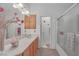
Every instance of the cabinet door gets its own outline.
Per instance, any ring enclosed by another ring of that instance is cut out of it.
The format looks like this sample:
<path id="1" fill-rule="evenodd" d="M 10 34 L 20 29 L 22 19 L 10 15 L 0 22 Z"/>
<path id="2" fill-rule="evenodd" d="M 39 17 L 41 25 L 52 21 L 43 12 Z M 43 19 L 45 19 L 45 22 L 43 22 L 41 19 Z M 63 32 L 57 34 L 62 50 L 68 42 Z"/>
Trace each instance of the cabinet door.
<path id="1" fill-rule="evenodd" d="M 38 48 L 38 38 L 36 38 L 34 45 L 34 52 L 35 50 L 34 54 L 36 55 Z"/>
<path id="2" fill-rule="evenodd" d="M 32 44 L 30 46 L 30 56 L 34 56 L 34 42 L 32 42 Z"/>
<path id="3" fill-rule="evenodd" d="M 37 52 L 38 48 L 38 38 L 36 38 L 32 43 L 30 46 L 30 56 L 35 56 Z"/>
<path id="4" fill-rule="evenodd" d="M 35 39 L 36 45 L 36 49 L 38 49 L 38 38 L 39 40 L 38 36 L 36 40 Z"/>
<path id="5" fill-rule="evenodd" d="M 28 16 L 25 16 L 24 23 L 24 28 L 27 29 L 35 29 L 36 27 L 36 15 L 32 15 Z"/>
<path id="6" fill-rule="evenodd" d="M 30 56 L 30 47 L 29 47 L 23 52 L 23 56 Z"/>
<path id="7" fill-rule="evenodd" d="M 36 15 L 31 15 L 30 18 L 30 29 L 35 29 L 36 27 Z"/>
<path id="8" fill-rule="evenodd" d="M 25 16 L 24 23 L 24 27 L 25 29 L 29 29 L 30 27 L 30 20 L 29 16 Z"/>
<path id="9" fill-rule="evenodd" d="M 36 39 L 34 42 L 34 55 L 36 55 Z"/>

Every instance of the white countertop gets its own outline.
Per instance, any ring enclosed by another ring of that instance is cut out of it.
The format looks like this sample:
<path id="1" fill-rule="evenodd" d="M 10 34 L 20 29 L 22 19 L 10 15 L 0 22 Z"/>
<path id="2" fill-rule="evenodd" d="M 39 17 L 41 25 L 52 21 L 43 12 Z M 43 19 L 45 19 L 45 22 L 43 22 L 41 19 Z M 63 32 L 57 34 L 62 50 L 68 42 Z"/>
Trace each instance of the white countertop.
<path id="1" fill-rule="evenodd" d="M 29 38 L 23 38 L 19 40 L 19 45 L 16 47 L 15 48 L 11 47 L 11 45 L 10 44 L 5 46 L 5 48 L 2 54 L 1 52 L 0 55 L 5 56 L 13 56 L 17 55 L 21 53 L 34 41 L 37 36 L 38 35 L 32 35 L 32 37 L 28 39 Z"/>

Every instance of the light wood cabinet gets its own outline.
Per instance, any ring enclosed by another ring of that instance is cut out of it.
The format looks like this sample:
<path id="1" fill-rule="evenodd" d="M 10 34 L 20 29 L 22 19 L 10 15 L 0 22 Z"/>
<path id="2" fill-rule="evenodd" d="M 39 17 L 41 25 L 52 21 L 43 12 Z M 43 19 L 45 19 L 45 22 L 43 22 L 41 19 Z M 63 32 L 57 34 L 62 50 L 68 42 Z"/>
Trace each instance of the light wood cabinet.
<path id="1" fill-rule="evenodd" d="M 29 46 L 31 47 L 30 50 L 30 56 L 34 56 L 34 43 L 32 42 L 33 43 Z"/>
<path id="2" fill-rule="evenodd" d="M 27 29 L 36 29 L 36 15 L 31 15 L 29 16 L 25 16 L 24 23 L 24 28 Z"/>
<path id="3" fill-rule="evenodd" d="M 31 15 L 30 18 L 30 29 L 35 29 L 36 27 L 36 15 Z"/>
<path id="4" fill-rule="evenodd" d="M 30 24 L 29 21 L 30 23 L 29 16 L 25 16 L 24 21 L 24 27 L 25 29 L 29 29 L 30 28 Z"/>
<path id="5" fill-rule="evenodd" d="M 30 46 L 23 52 L 23 56 L 27 56 L 25 55 L 29 56 L 30 54 Z"/>
<path id="6" fill-rule="evenodd" d="M 38 36 L 30 45 L 28 48 L 27 47 L 23 53 L 23 56 L 35 56 L 37 52 L 38 48 Z"/>
<path id="7" fill-rule="evenodd" d="M 38 36 L 34 42 L 34 55 L 36 55 L 38 48 Z"/>

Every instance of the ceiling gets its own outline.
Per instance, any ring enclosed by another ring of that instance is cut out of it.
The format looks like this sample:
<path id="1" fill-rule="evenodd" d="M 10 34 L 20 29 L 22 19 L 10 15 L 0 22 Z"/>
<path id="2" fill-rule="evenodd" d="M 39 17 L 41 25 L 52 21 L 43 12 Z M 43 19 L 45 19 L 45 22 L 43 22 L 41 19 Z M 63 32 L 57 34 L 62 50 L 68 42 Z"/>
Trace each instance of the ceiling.
<path id="1" fill-rule="evenodd" d="M 38 13 L 42 16 L 46 15 L 45 16 L 51 15 L 50 16 L 52 15 L 53 17 L 57 17 L 69 8 L 72 4 L 73 3 L 25 3 L 23 4 L 25 8 L 29 10 L 33 13 Z M 6 10 L 5 11 L 7 14 L 15 10 L 17 9 L 15 9 L 13 8 L 11 3 L 0 3 L 0 7 L 2 7 Z M 17 10 L 17 11 L 18 11 L 19 10 Z"/>
<path id="2" fill-rule="evenodd" d="M 58 17 L 59 16 L 69 8 L 72 4 L 73 3 L 35 3 L 37 4 L 31 3 L 30 6 L 32 12 L 34 12 L 38 13 L 42 16 L 49 16 Z"/>

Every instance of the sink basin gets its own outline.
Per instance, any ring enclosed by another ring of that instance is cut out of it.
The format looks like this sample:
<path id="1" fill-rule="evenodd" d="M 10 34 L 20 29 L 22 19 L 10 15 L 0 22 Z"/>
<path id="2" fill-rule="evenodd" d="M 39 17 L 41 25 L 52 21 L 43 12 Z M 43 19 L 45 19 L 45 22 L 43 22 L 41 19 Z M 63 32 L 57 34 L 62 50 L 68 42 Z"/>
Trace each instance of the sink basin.
<path id="1" fill-rule="evenodd" d="M 21 38 L 25 38 L 29 39 L 33 37 L 33 35 L 31 34 L 23 34 Z"/>
<path id="2" fill-rule="evenodd" d="M 9 50 L 12 46 L 9 39 L 8 39 L 4 41 L 4 51 L 5 51 Z"/>
<path id="3" fill-rule="evenodd" d="M 9 51 L 12 47 L 12 45 L 9 39 L 8 39 L 4 41 L 4 51 Z"/>
<path id="4" fill-rule="evenodd" d="M 8 56 L 8 53 L 7 53 L 10 49 L 12 46 L 9 44 L 8 44 L 4 46 L 4 50 L 2 51 L 0 51 L 0 56 Z"/>

